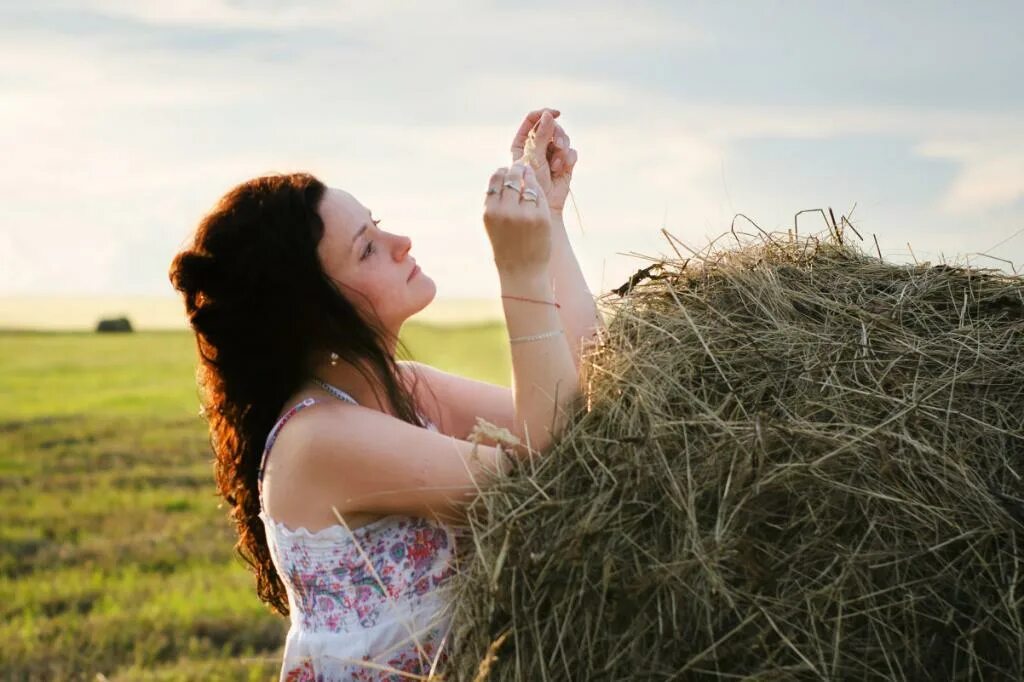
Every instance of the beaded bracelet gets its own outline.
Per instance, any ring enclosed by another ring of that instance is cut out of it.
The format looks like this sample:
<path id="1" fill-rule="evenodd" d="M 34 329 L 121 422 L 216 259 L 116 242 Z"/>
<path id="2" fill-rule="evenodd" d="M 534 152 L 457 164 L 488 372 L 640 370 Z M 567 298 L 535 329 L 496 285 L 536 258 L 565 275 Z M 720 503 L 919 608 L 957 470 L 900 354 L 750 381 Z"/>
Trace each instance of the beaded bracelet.
<path id="1" fill-rule="evenodd" d="M 502 298 L 506 298 L 525 301 L 531 302 L 542 303 L 550 305 L 554 305 L 555 307 L 560 308 L 560 304 L 556 302 L 551 302 L 540 300 L 522 297 L 507 295 L 502 295 Z"/>
<path id="2" fill-rule="evenodd" d="M 516 337 L 510 339 L 510 343 L 516 343 L 543 339 L 552 337 L 564 333 L 563 329 L 553 331 L 535 335 Z"/>

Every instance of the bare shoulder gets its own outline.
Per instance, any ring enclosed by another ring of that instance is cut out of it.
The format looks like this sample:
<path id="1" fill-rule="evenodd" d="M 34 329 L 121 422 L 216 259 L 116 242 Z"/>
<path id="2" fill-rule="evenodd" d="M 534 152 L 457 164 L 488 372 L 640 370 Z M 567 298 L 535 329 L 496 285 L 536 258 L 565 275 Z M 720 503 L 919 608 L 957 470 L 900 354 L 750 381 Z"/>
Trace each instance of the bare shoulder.
<path id="1" fill-rule="evenodd" d="M 390 514 L 459 517 L 463 503 L 477 493 L 492 477 L 508 470 L 509 462 L 500 449 L 486 443 L 467 440 L 478 416 L 510 430 L 514 417 L 512 394 L 508 388 L 465 377 L 414 361 L 396 362 L 423 415 L 436 424 L 438 431 L 421 428 L 378 410 L 339 401 L 322 401 L 296 414 L 281 431 L 268 466 L 269 486 L 264 489 L 269 514 L 292 525 L 320 528 L 333 523 L 332 507 L 349 520 Z"/>
<path id="2" fill-rule="evenodd" d="M 342 416 L 340 406 L 324 400 L 320 400 L 296 410 L 303 402 L 302 397 L 293 397 L 279 413 L 277 424 L 278 431 L 266 456 L 263 474 L 263 503 L 266 510 L 272 517 L 291 527 L 319 528 L 330 524 L 329 503 L 316 484 L 316 474 L 309 462 L 309 454 L 323 428 L 323 424 Z"/>
<path id="3" fill-rule="evenodd" d="M 357 405 L 339 404 L 310 415 L 305 424 L 306 439 L 303 467 L 311 477 L 309 484 L 322 493 L 342 513 L 357 512 L 375 514 L 449 515 L 498 473 L 507 470 L 503 455 L 496 448 L 469 442 L 416 426 L 377 410 Z"/>

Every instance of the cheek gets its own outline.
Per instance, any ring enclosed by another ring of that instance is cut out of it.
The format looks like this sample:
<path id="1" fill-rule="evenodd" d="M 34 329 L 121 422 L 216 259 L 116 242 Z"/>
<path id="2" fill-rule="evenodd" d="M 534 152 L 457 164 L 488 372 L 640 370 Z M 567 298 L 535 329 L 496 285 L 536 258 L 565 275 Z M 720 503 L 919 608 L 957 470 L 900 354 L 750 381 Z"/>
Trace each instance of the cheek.
<path id="1" fill-rule="evenodd" d="M 372 263 L 376 253 L 359 266 L 352 267 L 342 281 L 348 286 L 370 299 L 378 309 L 386 309 L 405 296 L 404 292 L 408 285 L 404 279 L 408 273 L 397 267 L 387 267 L 380 263 Z"/>
<path id="2" fill-rule="evenodd" d="M 359 287 L 379 306 L 386 306 L 399 295 L 398 273 L 389 271 L 385 272 L 378 270 L 371 273 L 365 273 L 359 280 Z"/>

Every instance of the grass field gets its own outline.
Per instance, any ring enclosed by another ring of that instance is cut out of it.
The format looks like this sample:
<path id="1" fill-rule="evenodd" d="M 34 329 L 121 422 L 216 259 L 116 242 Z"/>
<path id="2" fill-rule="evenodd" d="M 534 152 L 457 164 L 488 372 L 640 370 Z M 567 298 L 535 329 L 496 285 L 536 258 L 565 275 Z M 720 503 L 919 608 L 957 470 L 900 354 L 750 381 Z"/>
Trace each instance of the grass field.
<path id="1" fill-rule="evenodd" d="M 233 552 L 234 535 L 213 486 L 210 450 L 194 383 L 195 353 L 193 338 L 185 331 L 120 334 L 0 332 L 0 679 L 21 680 L 263 680 L 276 679 L 287 622 L 264 607 L 256 597 L 251 575 Z M 506 333 L 502 323 L 440 327 L 408 323 L 401 334 L 413 358 L 447 370 L 509 386 L 510 368 Z"/>

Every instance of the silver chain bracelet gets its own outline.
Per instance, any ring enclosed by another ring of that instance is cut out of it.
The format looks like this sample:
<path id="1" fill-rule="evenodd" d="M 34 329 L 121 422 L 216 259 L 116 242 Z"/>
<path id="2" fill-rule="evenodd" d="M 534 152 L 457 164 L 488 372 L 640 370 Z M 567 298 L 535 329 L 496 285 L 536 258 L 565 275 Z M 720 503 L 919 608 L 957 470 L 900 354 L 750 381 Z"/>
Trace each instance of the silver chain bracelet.
<path id="1" fill-rule="evenodd" d="M 515 337 L 510 339 L 510 343 L 515 343 L 538 340 L 555 336 L 564 333 L 563 329 L 553 331 L 534 335 Z"/>

